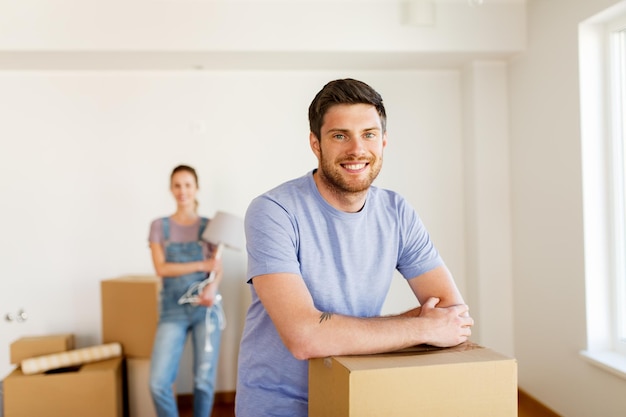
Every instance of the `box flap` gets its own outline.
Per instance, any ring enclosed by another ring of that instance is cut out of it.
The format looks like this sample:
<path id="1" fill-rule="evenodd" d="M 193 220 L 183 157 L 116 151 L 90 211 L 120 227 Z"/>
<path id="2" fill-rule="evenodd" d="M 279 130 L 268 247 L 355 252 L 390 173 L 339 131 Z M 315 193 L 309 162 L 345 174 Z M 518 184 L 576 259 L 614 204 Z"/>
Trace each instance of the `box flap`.
<path id="1" fill-rule="evenodd" d="M 423 345 L 392 352 L 372 355 L 340 356 L 333 358 L 351 371 L 360 371 L 374 369 L 423 366 L 463 363 L 470 363 L 490 361 L 512 361 L 515 360 L 492 350 L 470 342 L 467 342 L 460 345 L 449 348 L 439 348 Z"/>
<path id="2" fill-rule="evenodd" d="M 161 279 L 157 276 L 153 275 L 130 275 L 126 276 L 122 276 L 114 278 L 102 280 L 103 283 L 112 282 L 128 282 L 145 283 L 160 282 Z"/>

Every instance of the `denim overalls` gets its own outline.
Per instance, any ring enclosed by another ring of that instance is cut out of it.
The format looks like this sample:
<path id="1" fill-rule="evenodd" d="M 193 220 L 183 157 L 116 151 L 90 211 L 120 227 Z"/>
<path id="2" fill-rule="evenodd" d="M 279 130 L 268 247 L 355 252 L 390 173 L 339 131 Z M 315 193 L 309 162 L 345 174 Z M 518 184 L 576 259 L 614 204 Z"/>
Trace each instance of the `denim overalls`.
<path id="1" fill-rule="evenodd" d="M 178 300 L 191 285 L 206 278 L 206 272 L 196 272 L 178 277 L 162 279 L 163 284 L 161 292 L 160 309 L 160 319 L 155 338 L 151 361 L 150 380 L 150 389 L 158 417 L 171 417 L 178 416 L 177 404 L 172 387 L 175 381 L 188 332 L 191 332 L 193 351 L 194 391 L 194 417 L 206 417 L 211 415 L 214 398 L 216 371 L 218 359 L 221 333 L 225 324 L 223 309 L 220 301 L 210 308 L 188 304 L 179 305 Z M 207 218 L 201 218 L 198 241 L 180 243 L 170 241 L 170 218 L 162 218 L 166 262 L 189 262 L 200 261 L 204 259 L 202 242 L 200 238 L 208 222 Z"/>

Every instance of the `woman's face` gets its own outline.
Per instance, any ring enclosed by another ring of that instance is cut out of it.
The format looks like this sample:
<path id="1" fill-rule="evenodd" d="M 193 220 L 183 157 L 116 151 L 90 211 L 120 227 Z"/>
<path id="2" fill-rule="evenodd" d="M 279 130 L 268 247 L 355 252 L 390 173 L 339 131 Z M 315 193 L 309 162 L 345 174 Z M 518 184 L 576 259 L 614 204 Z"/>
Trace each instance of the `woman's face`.
<path id="1" fill-rule="evenodd" d="M 176 201 L 178 206 L 189 207 L 193 208 L 195 205 L 196 195 L 198 188 L 196 180 L 193 174 L 187 171 L 179 171 L 174 174 L 171 179 L 171 185 L 170 189 Z"/>

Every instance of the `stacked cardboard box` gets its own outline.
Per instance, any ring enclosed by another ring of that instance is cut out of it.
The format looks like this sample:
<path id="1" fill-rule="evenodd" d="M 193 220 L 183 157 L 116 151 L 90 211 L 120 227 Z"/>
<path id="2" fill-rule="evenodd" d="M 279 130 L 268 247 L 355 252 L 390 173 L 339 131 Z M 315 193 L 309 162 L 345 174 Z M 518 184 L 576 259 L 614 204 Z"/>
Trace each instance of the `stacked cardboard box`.
<path id="1" fill-rule="evenodd" d="M 158 321 L 161 279 L 155 276 L 125 276 L 101 281 L 102 334 L 103 344 L 120 343 L 125 357 L 85 364 L 73 368 L 53 371 L 36 375 L 25 375 L 18 367 L 3 381 L 4 417 L 60 416 L 121 417 L 126 414 L 125 401 L 130 417 L 152 417 L 156 415 L 150 396 L 148 382 L 151 351 Z M 20 364 L 24 359 L 67 351 L 75 348 L 73 334 L 62 334 L 21 338 L 10 345 L 10 363 Z"/>
<path id="2" fill-rule="evenodd" d="M 126 365 L 126 381 L 129 417 L 152 417 L 156 416 L 149 390 L 149 373 L 151 352 L 158 322 L 159 310 L 159 294 L 161 286 L 161 278 L 151 275 L 135 275 L 109 279 L 101 281 L 102 333 L 103 343 L 118 342 L 123 346 Z"/>
<path id="3" fill-rule="evenodd" d="M 19 367 L 4 379 L 4 409 L 5 417 L 28 417 L 37 416 L 56 417 L 79 416 L 102 417 L 123 417 L 122 358 L 114 358 L 65 369 L 59 369 L 45 373 L 33 375 L 25 375 Z M 74 346 L 74 336 L 70 334 L 55 335 L 21 338 L 11 344 L 11 362 L 17 364 L 25 359 L 72 350 Z"/>
<path id="4" fill-rule="evenodd" d="M 103 343 L 116 342 L 121 343 L 126 357 L 145 359 L 150 358 L 159 315 L 159 295 L 161 283 L 159 277 L 147 275 L 139 275 L 137 276 L 126 276 L 101 281 L 102 333 Z"/>
<path id="5" fill-rule="evenodd" d="M 431 417 L 517 417 L 517 364 L 515 360 L 483 347 L 470 343 L 466 343 L 454 348 L 440 349 L 425 346 L 387 354 L 335 357 L 314 359 L 309 362 L 309 417 L 375 417 L 384 416 L 405 417 L 421 415 Z"/>
<path id="6" fill-rule="evenodd" d="M 74 334 L 59 334 L 57 335 L 37 336 L 23 337 L 14 342 L 10 346 L 10 363 L 19 365 L 22 360 L 38 356 L 63 352 L 74 349 L 75 345 Z"/>

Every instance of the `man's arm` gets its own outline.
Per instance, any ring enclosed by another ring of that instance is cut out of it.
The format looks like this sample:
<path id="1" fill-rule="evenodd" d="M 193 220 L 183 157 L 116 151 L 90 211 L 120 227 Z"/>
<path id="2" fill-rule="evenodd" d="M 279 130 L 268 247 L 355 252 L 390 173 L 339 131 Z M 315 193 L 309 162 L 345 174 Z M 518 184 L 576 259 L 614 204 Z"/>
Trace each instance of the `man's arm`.
<path id="1" fill-rule="evenodd" d="M 446 307 L 465 304 L 462 296 L 459 291 L 449 270 L 444 266 L 440 266 L 429 271 L 419 276 L 408 280 L 409 284 L 420 304 L 424 304 L 429 297 L 436 297 L 440 299 L 439 307 Z"/>
<path id="2" fill-rule="evenodd" d="M 252 282 L 255 290 L 277 329 L 284 344 L 297 359 L 304 359 L 337 355 L 382 353 L 424 343 L 439 346 L 454 346 L 467 340 L 471 333 L 470 328 L 473 322 L 453 282 L 440 282 L 439 274 L 445 274 L 437 269 L 410 280 L 411 287 L 422 303 L 421 308 L 413 310 L 414 314 L 369 318 L 352 317 L 318 310 L 302 278 L 295 274 L 268 274 L 255 277 Z M 440 301 L 446 303 L 444 308 L 437 306 Z"/>

